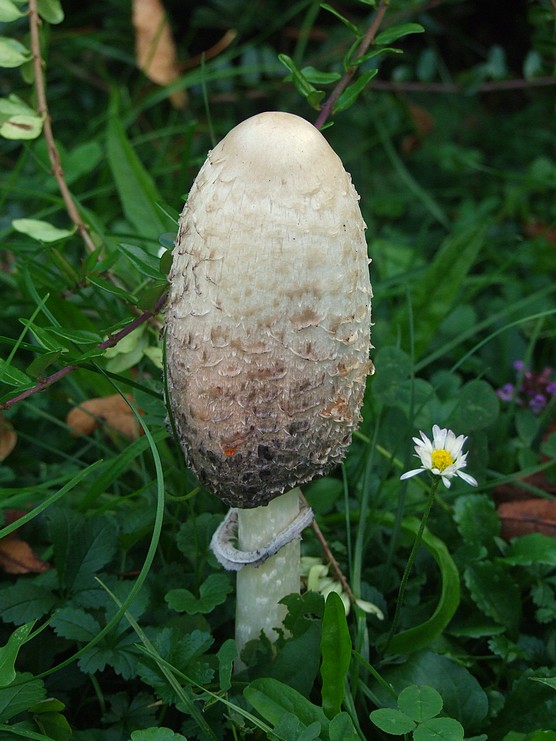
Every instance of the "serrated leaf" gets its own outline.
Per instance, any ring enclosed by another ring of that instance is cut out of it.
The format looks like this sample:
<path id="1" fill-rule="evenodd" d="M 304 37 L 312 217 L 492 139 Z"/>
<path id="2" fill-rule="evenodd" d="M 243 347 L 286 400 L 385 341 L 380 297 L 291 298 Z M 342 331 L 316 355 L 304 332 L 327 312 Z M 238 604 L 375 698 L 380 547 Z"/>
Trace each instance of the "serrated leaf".
<path id="1" fill-rule="evenodd" d="M 57 602 L 56 597 L 49 590 L 26 579 L 21 579 L 14 584 L 5 588 L 0 591 L 0 612 L 4 621 L 11 622 L 18 624 L 41 618 L 49 612 Z"/>
<path id="2" fill-rule="evenodd" d="M 64 14 L 62 6 L 59 0 L 38 0 L 37 4 L 38 6 L 38 11 L 41 18 L 51 24 L 60 24 L 64 19 Z"/>
<path id="3" fill-rule="evenodd" d="M 15 629 L 9 637 L 7 642 L 4 646 L 0 647 L 0 687 L 5 687 L 11 684 L 15 680 L 16 676 L 15 664 L 20 650 L 27 640 L 36 621 L 34 620 Z"/>
<path id="4" fill-rule="evenodd" d="M 379 728 L 385 732 L 394 735 L 403 735 L 410 732 L 416 727 L 416 723 L 399 710 L 390 708 L 381 708 L 371 712 L 370 717 L 371 721 Z"/>
<path id="5" fill-rule="evenodd" d="M 46 697 L 46 690 L 42 680 L 34 678 L 32 674 L 28 673 L 23 673 L 17 675 L 13 683 L 9 687 L 0 688 L 0 723 L 4 723 L 11 718 L 26 710 L 30 706 L 40 701 Z"/>
<path id="6" fill-rule="evenodd" d="M 416 685 L 411 685 L 403 690 L 398 697 L 398 707 L 400 711 L 419 724 L 438 715 L 442 709 L 443 705 L 443 701 L 441 695 L 433 688 L 427 685 L 420 686 Z"/>
<path id="7" fill-rule="evenodd" d="M 40 242 L 49 243 L 58 241 L 67 238 L 75 233 L 75 227 L 71 229 L 61 229 L 41 220 L 33 219 L 16 219 L 12 221 L 13 228 L 18 232 L 27 235 Z"/>
<path id="8" fill-rule="evenodd" d="M 556 539 L 540 533 L 532 533 L 516 538 L 511 545 L 511 547 L 504 559 L 506 563 L 514 565 L 526 566 L 530 566 L 534 564 L 542 564 L 554 567 L 556 566 Z"/>
<path id="9" fill-rule="evenodd" d="M 454 504 L 454 519 L 463 538 L 467 542 L 474 544 L 483 544 L 487 548 L 492 547 L 494 539 L 500 535 L 500 521 L 493 502 L 491 498 L 485 495 L 477 494 L 470 494 L 459 497 Z"/>
<path id="10" fill-rule="evenodd" d="M 511 633 L 515 633 L 518 627 L 521 614 L 521 598 L 519 590 L 507 570 L 499 564 L 485 561 L 471 564 L 464 570 L 464 580 L 473 600 L 477 606 L 486 616 L 490 617 L 499 624 L 506 626 Z"/>
<path id="11" fill-rule="evenodd" d="M 81 609 L 70 607 L 64 607 L 56 613 L 52 620 L 51 624 L 57 635 L 70 640 L 74 640 L 82 642 L 87 642 L 93 639 L 99 632 L 100 626 L 97 620 L 89 613 Z"/>
<path id="12" fill-rule="evenodd" d="M 14 68 L 22 66 L 25 63 L 32 59 L 32 54 L 26 47 L 17 40 L 3 37 L 0 37 L 0 68 Z"/>
<path id="13" fill-rule="evenodd" d="M 405 23 L 388 28 L 378 34 L 374 41 L 374 45 L 387 45 L 393 43 L 398 39 L 411 34 L 422 33 L 425 31 L 424 27 L 416 23 Z"/>
<path id="14" fill-rule="evenodd" d="M 321 671 L 322 684 L 321 693 L 323 710 L 330 719 L 339 713 L 345 692 L 345 683 L 350 664 L 352 645 L 343 602 L 337 593 L 331 592 L 326 598 L 320 645 L 322 658 Z"/>
<path id="15" fill-rule="evenodd" d="M 19 10 L 16 4 L 9 0 L 0 0 L 0 22 L 8 23 L 18 19 L 26 15 L 26 13 Z"/>
<path id="16" fill-rule="evenodd" d="M 333 108 L 333 113 L 338 113 L 347 109 L 352 106 L 371 80 L 377 75 L 379 69 L 372 69 L 359 75 L 355 82 L 348 86 L 344 92 L 340 96 Z"/>
<path id="17" fill-rule="evenodd" d="M 188 589 L 176 589 L 172 590 L 166 594 L 165 599 L 170 608 L 180 612 L 186 612 L 191 615 L 201 613 L 203 614 L 211 612 L 215 607 L 225 602 L 227 596 L 233 589 L 228 578 L 223 574 L 210 574 L 199 588 L 199 598 L 195 597 Z"/>

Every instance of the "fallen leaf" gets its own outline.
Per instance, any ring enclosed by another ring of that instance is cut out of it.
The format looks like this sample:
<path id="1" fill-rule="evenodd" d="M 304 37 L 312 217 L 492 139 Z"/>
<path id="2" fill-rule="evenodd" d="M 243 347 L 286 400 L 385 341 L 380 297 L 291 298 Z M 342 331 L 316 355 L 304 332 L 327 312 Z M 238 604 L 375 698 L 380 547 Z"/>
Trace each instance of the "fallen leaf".
<path id="1" fill-rule="evenodd" d="M 94 398 L 88 400 L 73 408 L 66 417 L 66 421 L 72 433 L 77 436 L 83 436 L 91 434 L 97 428 L 105 424 L 128 438 L 135 439 L 144 433 L 133 412 L 125 400 L 119 393 L 110 396 Z M 131 401 L 131 395 L 125 395 Z M 144 413 L 138 409 L 139 415 Z"/>
<path id="2" fill-rule="evenodd" d="M 7 420 L 0 411 L 0 461 L 3 461 L 13 450 L 17 442 L 17 435 L 12 424 Z"/>
<path id="3" fill-rule="evenodd" d="M 5 537 L 0 539 L 0 569 L 9 574 L 43 573 L 50 568 L 50 564 L 37 557 L 29 544 L 18 536 L 16 530 Z M 4 521 L 5 525 L 9 525 L 16 521 L 21 517 L 26 514 L 25 510 L 10 509 L 4 511 Z"/>
<path id="4" fill-rule="evenodd" d="M 0 567 L 5 573 L 12 574 L 43 573 L 50 568 L 50 564 L 37 557 L 28 543 L 18 537 L 14 532 L 4 538 L 0 539 Z"/>
<path id="5" fill-rule="evenodd" d="M 502 527 L 501 534 L 503 538 L 508 539 L 526 534 L 539 533 L 550 536 L 556 537 L 556 500 L 548 500 L 537 498 L 524 500 L 503 502 L 498 507 L 498 513 Z"/>
<path id="6" fill-rule="evenodd" d="M 135 48 L 137 65 L 152 82 L 162 86 L 168 85 L 176 81 L 180 75 L 180 71 L 175 43 L 164 7 L 161 0 L 133 0 L 133 23 L 135 30 Z M 180 109 L 185 107 L 187 103 L 187 94 L 183 89 L 170 94 L 170 100 L 175 107 Z"/>

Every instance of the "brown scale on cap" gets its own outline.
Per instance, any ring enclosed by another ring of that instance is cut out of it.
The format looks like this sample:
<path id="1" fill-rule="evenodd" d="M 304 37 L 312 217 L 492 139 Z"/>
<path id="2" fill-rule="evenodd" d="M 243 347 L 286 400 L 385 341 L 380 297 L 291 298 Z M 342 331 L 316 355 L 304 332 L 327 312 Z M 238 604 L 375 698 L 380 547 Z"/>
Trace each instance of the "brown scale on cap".
<path id="1" fill-rule="evenodd" d="M 373 370 L 370 361 L 371 290 L 363 222 L 355 190 L 341 162 L 317 129 L 301 118 L 287 113 L 269 112 L 252 117 L 235 127 L 209 154 L 194 183 L 181 216 L 171 273 L 167 318 L 167 373 L 170 402 L 182 446 L 199 479 L 231 507 L 250 508 L 263 505 L 287 490 L 329 470 L 342 459 L 359 422 L 366 377 Z"/>

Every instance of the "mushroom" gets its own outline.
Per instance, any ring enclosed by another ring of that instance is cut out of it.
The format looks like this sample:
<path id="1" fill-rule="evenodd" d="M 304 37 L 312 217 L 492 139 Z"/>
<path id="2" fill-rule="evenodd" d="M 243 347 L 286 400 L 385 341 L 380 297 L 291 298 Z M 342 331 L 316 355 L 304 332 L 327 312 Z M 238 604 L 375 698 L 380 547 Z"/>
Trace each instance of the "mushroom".
<path id="1" fill-rule="evenodd" d="M 296 115 L 267 111 L 241 122 L 210 152 L 191 189 L 180 219 L 171 273 L 166 325 L 167 385 L 170 404 L 179 438 L 187 459 L 200 481 L 232 508 L 213 539 L 212 548 L 226 568 L 238 570 L 236 632 L 238 650 L 263 629 L 272 640 L 272 629 L 281 624 L 286 609 L 277 603 L 283 596 L 299 590 L 299 539 L 301 529 L 311 522 L 312 512 L 301 505 L 297 486 L 332 469 L 343 457 L 358 424 L 367 375 L 374 370 L 370 361 L 371 290 L 363 222 L 356 192 L 340 160 L 317 128 Z M 231 545 L 237 531 L 238 547 Z"/>

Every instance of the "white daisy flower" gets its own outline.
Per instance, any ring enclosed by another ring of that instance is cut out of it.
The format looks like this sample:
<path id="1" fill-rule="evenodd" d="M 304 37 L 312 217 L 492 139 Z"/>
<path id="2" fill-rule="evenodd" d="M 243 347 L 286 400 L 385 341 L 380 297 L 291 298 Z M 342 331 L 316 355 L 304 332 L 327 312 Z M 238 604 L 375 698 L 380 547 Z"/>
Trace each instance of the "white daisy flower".
<path id="1" fill-rule="evenodd" d="M 406 479 L 428 470 L 433 474 L 441 477 L 444 484 L 448 489 L 451 485 L 451 479 L 456 475 L 472 486 L 478 486 L 477 481 L 471 476 L 461 470 L 466 466 L 467 453 L 462 453 L 462 449 L 467 437 L 463 435 L 456 437 L 453 431 L 448 429 L 440 429 L 438 425 L 434 425 L 432 429 L 433 433 L 433 442 L 420 430 L 421 439 L 414 437 L 416 456 L 420 458 L 422 464 L 420 468 L 406 472 L 399 478 Z"/>

